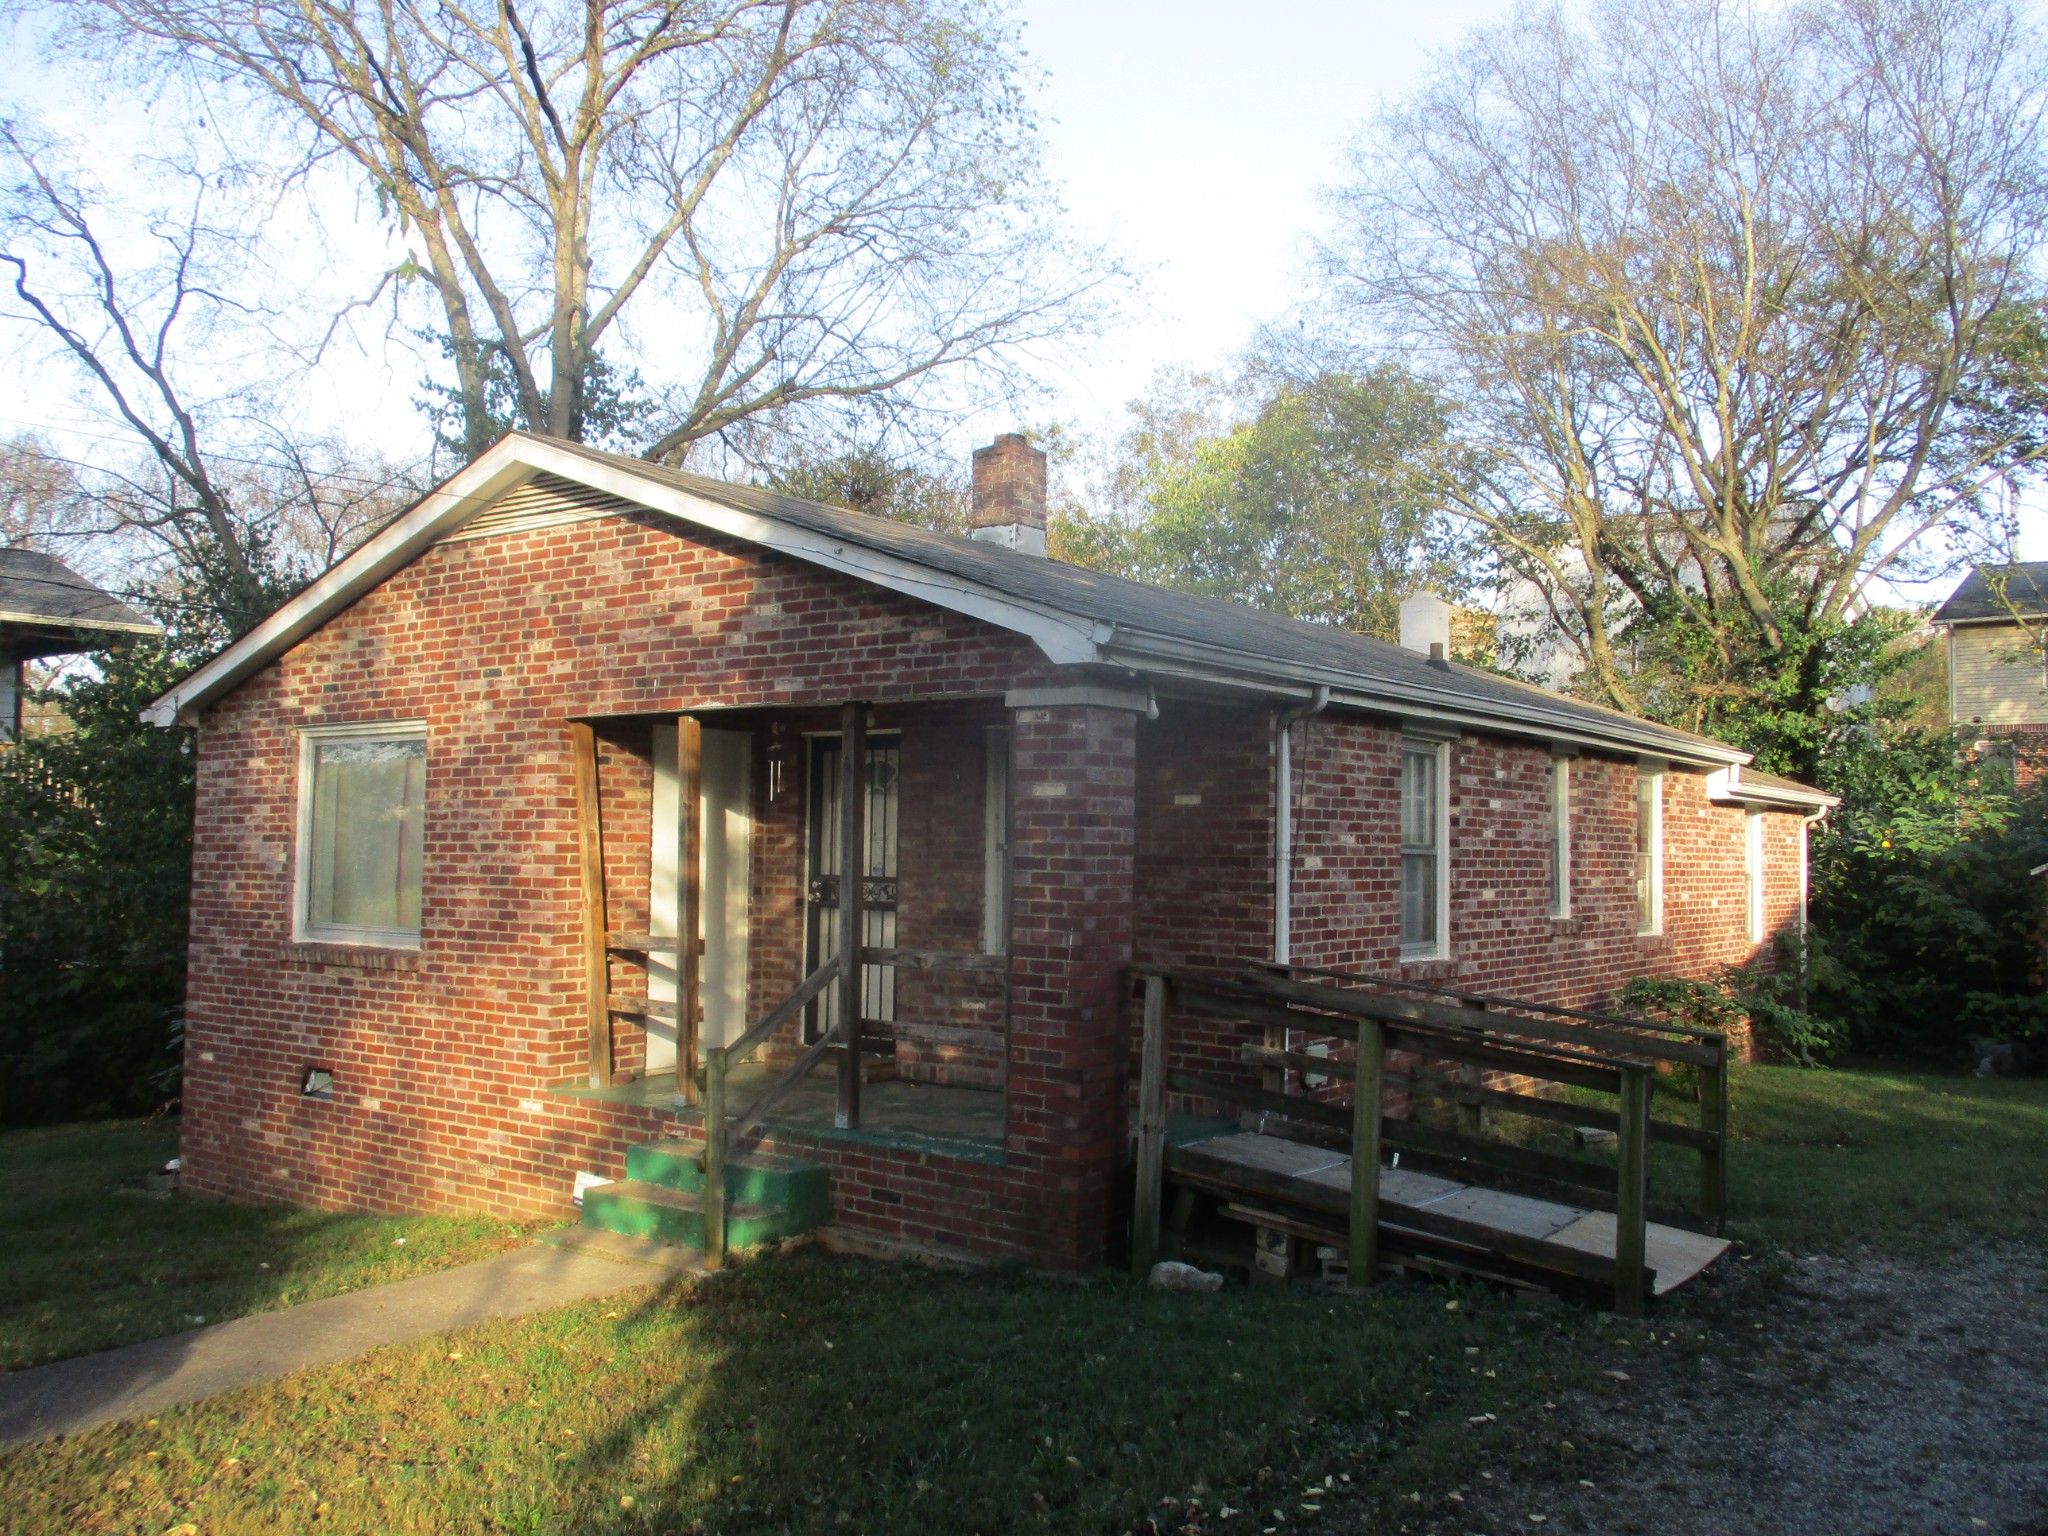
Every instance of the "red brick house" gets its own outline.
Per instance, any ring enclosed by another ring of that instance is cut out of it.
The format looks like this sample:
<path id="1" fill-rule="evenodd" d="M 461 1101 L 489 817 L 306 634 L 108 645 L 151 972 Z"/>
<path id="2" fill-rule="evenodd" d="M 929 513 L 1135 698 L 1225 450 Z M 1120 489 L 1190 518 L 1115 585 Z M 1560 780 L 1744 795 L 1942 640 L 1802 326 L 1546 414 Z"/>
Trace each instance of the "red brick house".
<path id="1" fill-rule="evenodd" d="M 1805 821 L 1827 797 L 1746 771 L 1741 751 L 1446 662 L 1421 627 L 1408 648 L 1099 575 L 1044 557 L 1044 458 L 1014 436 L 977 453 L 975 536 L 950 537 L 539 438 L 513 435 L 451 479 L 290 604 L 155 704 L 152 718 L 196 726 L 199 757 L 183 1157 L 185 1187 L 216 1198 L 394 1209 L 477 1207 L 526 1217 L 566 1212 L 577 1172 L 617 1177 L 632 1147 L 698 1133 L 687 1012 L 711 1046 L 736 1039 L 832 956 L 839 940 L 844 727 L 865 733 L 861 921 L 869 944 L 901 959 L 863 971 L 864 1113 L 795 1092 L 765 1121 L 765 1144 L 824 1164 L 834 1224 L 866 1236 L 1079 1268 L 1117 1249 L 1128 1170 L 1129 962 L 1232 971 L 1271 960 L 1393 973 L 1575 1006 L 1599 1002 L 1629 978 L 1765 957 L 1803 904 Z M 768 1049 L 780 1061 L 831 1050 L 837 986 L 794 1009 Z"/>

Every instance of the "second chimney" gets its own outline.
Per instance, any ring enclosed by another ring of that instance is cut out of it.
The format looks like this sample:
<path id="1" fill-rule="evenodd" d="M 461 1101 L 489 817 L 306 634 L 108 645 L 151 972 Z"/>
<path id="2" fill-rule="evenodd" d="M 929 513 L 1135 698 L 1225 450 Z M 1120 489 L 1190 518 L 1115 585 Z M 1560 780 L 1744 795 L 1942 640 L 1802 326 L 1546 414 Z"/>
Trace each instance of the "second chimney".
<path id="1" fill-rule="evenodd" d="M 969 537 L 1041 557 L 1047 554 L 1046 515 L 1047 462 L 1045 453 L 1031 446 L 1021 433 L 1000 434 L 991 444 L 973 452 L 972 506 Z"/>
<path id="2" fill-rule="evenodd" d="M 1453 606 L 1435 593 L 1418 592 L 1403 600 L 1399 606 L 1399 645 L 1404 649 L 1427 656 L 1439 657 L 1449 654 L 1452 638 Z"/>

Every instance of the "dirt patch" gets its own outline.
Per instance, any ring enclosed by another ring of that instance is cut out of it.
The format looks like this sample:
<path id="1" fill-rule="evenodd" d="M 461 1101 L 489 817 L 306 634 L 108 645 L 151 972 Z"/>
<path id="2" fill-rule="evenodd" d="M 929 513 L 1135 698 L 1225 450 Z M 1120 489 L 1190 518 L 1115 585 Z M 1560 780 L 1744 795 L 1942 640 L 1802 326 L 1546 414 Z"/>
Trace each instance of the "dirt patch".
<path id="1" fill-rule="evenodd" d="M 1541 1439 L 1490 1479 L 1474 1478 L 1452 1530 L 1487 1533 L 1568 1531 L 1605 1536 L 1709 1536 L 1796 1531 L 1817 1536 L 1909 1536 L 1937 1532 L 2048 1536 L 2048 1265 L 2039 1256 L 2002 1248 L 1927 1268 L 1874 1259 L 1805 1258 L 1793 1262 L 1775 1301 L 1751 1288 L 1749 1308 L 1731 1306 L 1706 1329 L 1676 1310 L 1633 1332 L 1633 1347 L 1617 1347 L 1601 1390 L 1565 1396 Z"/>

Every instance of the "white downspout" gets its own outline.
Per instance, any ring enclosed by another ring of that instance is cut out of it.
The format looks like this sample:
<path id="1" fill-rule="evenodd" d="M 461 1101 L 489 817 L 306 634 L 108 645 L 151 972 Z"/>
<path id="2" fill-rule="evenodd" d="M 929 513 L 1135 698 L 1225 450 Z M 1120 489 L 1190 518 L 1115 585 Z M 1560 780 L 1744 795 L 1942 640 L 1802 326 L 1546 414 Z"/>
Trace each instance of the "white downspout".
<path id="1" fill-rule="evenodd" d="M 1803 1011 L 1808 1004 L 1809 845 L 1811 828 L 1828 815 L 1828 808 L 1824 808 L 1801 818 L 1799 844 L 1799 889 L 1798 926 L 1800 946 L 1799 957 L 1799 1004 Z"/>
<path id="2" fill-rule="evenodd" d="M 1274 843 L 1275 874 L 1274 961 L 1283 966 L 1291 962 L 1292 824 L 1291 730 L 1295 723 L 1324 711 L 1330 702 L 1331 688 L 1318 685 L 1309 703 L 1281 713 L 1276 721 L 1277 743 L 1277 786 Z"/>

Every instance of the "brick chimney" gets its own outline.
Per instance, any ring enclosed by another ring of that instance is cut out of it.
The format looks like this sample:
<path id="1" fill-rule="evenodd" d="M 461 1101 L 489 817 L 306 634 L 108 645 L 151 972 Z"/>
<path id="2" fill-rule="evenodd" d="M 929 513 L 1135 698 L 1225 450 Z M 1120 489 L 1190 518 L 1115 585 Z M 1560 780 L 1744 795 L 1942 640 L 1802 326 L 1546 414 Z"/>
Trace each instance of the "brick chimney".
<path id="1" fill-rule="evenodd" d="M 1022 434 L 1001 434 L 989 445 L 973 452 L 972 508 L 969 537 L 1041 557 L 1047 554 L 1046 521 L 1047 462 L 1045 453 L 1032 447 Z"/>

